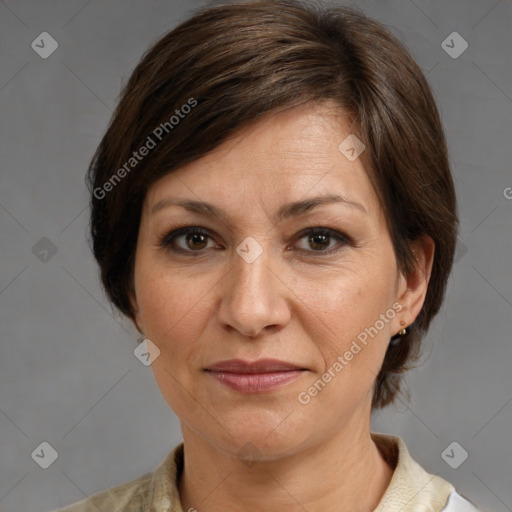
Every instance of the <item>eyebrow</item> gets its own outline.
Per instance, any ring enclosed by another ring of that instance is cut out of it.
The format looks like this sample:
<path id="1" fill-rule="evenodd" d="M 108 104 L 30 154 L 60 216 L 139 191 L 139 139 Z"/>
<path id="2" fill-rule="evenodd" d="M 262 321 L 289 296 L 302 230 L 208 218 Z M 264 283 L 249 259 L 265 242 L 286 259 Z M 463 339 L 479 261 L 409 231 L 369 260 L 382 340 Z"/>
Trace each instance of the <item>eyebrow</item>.
<path id="1" fill-rule="evenodd" d="M 363 205 L 340 195 L 328 195 L 310 198 L 305 200 L 289 203 L 281 207 L 277 213 L 276 218 L 279 221 L 298 216 L 311 210 L 320 205 L 335 203 L 339 203 L 359 210 L 365 213 L 368 213 Z M 226 223 L 228 220 L 227 214 L 221 209 L 212 204 L 207 202 L 178 198 L 164 198 L 155 204 L 149 214 L 154 215 L 159 211 L 170 206 L 176 205 L 194 213 L 204 216 L 216 216 Z"/>

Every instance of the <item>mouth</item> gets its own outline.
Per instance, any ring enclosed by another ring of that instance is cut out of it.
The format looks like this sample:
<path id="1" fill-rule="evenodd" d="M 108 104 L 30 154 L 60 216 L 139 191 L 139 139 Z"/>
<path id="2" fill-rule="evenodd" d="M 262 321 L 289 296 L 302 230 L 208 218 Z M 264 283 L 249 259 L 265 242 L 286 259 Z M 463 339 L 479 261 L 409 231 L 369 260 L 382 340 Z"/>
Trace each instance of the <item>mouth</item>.
<path id="1" fill-rule="evenodd" d="M 264 359 L 252 362 L 246 361 L 239 359 L 234 359 L 217 363 L 205 369 L 206 372 L 217 381 L 233 390 L 246 393 L 258 393 L 272 391 L 282 387 L 299 378 L 307 369 L 290 363 L 273 359 Z"/>

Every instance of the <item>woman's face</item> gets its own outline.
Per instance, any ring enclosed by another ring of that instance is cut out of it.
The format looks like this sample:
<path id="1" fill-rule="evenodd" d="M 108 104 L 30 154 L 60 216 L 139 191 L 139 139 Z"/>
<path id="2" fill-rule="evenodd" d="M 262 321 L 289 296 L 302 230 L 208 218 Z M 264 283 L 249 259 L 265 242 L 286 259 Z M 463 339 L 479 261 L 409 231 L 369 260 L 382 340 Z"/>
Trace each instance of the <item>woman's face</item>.
<path id="1" fill-rule="evenodd" d="M 160 179 L 151 186 L 145 198 L 136 253 L 135 280 L 137 324 L 161 352 L 151 366 L 162 394 L 181 421 L 182 427 L 222 450 L 234 454 L 249 441 L 268 459 L 310 447 L 347 429 L 361 429 L 369 423 L 373 384 L 391 336 L 401 329 L 400 320 L 412 322 L 409 310 L 401 305 L 407 284 L 398 271 L 391 241 L 377 198 L 359 158 L 351 162 L 337 147 L 352 131 L 326 104 L 322 107 L 302 107 L 265 118 L 206 156 Z M 214 364 L 235 359 L 251 362 L 263 359 L 276 359 L 300 369 L 265 375 L 240 375 L 236 365 L 218 372 L 209 371 Z M 176 205 L 177 200 L 210 204 L 217 211 Z M 201 233 L 186 233 L 192 226 Z M 289 205 L 310 201 L 297 207 Z"/>

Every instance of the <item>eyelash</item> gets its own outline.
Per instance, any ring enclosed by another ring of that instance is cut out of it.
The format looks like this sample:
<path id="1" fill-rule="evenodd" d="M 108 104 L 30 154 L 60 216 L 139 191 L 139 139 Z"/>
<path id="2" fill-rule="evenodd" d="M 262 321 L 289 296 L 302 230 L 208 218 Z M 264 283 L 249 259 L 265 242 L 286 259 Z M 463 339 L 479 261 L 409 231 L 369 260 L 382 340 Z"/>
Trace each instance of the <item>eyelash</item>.
<path id="1" fill-rule="evenodd" d="M 175 253 L 190 255 L 194 257 L 204 255 L 205 249 L 195 251 L 178 248 L 174 245 L 176 239 L 186 235 L 201 235 L 213 240 L 211 233 L 203 228 L 195 226 L 189 226 L 176 229 L 161 237 L 158 242 L 158 246 Z M 322 227 L 315 227 L 302 230 L 294 237 L 298 241 L 308 236 L 309 237 L 320 234 L 326 235 L 330 238 L 338 240 L 338 245 L 344 246 L 349 245 L 354 245 L 353 241 L 347 236 L 333 229 Z M 323 255 L 329 255 L 339 251 L 342 247 L 335 247 L 325 250 L 309 250 L 299 249 L 299 251 L 310 253 L 315 253 Z"/>

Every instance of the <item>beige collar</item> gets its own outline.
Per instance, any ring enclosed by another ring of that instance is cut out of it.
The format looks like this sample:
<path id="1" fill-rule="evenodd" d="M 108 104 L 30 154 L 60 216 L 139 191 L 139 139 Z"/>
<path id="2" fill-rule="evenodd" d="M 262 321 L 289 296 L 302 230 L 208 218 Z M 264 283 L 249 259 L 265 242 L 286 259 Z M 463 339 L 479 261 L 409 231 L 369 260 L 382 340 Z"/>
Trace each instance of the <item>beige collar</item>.
<path id="1" fill-rule="evenodd" d="M 446 504 L 450 494 L 455 490 L 452 485 L 438 476 L 429 474 L 417 463 L 412 459 L 403 440 L 399 437 L 376 433 L 372 433 L 372 438 L 385 458 L 392 467 L 396 465 L 391 482 L 374 512 L 440 512 Z M 152 483 L 148 498 L 148 511 L 184 512 L 181 506 L 177 484 L 179 476 L 183 468 L 183 455 L 184 445 L 181 443 L 175 447 L 155 470 L 152 477 Z"/>
<path id="2" fill-rule="evenodd" d="M 440 477 L 428 473 L 416 462 L 412 459 L 404 442 L 400 437 L 376 433 L 372 433 L 372 438 L 385 458 L 394 465 L 391 461 L 395 461 L 396 465 L 392 480 L 374 512 L 440 512 L 446 504 L 450 494 L 455 490 L 451 484 Z"/>

